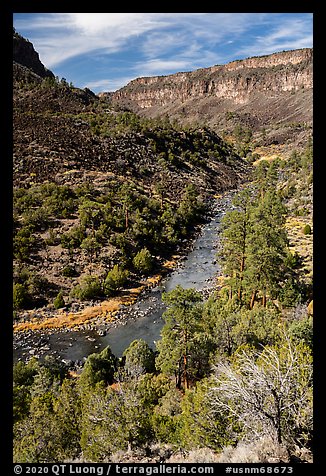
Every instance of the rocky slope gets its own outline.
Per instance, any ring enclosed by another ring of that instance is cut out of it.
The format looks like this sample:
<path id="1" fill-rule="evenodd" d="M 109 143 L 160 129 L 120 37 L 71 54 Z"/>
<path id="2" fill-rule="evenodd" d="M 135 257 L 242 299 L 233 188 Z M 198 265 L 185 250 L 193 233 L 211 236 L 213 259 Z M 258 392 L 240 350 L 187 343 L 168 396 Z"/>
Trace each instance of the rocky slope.
<path id="1" fill-rule="evenodd" d="M 14 280 L 16 285 L 18 310 L 51 304 L 58 292 L 62 291 L 66 302 L 70 300 L 71 290 L 84 275 L 101 275 L 101 282 L 113 265 L 124 261 L 131 272 L 130 284 L 134 285 L 139 276 L 132 270 L 134 256 L 145 246 L 155 257 L 155 263 L 161 264 L 163 254 L 170 254 L 193 233 L 193 224 L 183 225 L 193 204 L 194 211 L 196 200 L 186 186 L 192 184 L 203 201 L 208 201 L 213 195 L 237 186 L 245 176 L 249 165 L 230 146 L 213 131 L 206 127 L 190 128 L 175 127 L 166 121 L 148 120 L 122 109 L 117 110 L 110 107 L 87 89 L 75 88 L 65 80 L 46 75 L 37 66 L 37 61 L 30 66 L 25 57 L 18 64 L 19 54 L 14 64 L 13 115 L 14 247 Z M 88 216 L 94 208 L 101 214 L 101 219 L 88 224 Z M 33 51 L 27 41 L 24 47 L 28 55 Z M 187 212 L 178 208 L 183 204 Z"/>
<path id="2" fill-rule="evenodd" d="M 162 172 L 172 185 L 171 192 L 181 190 L 186 182 L 196 182 L 203 190 L 212 193 L 224 190 L 237 184 L 244 170 L 243 163 L 230 147 L 215 133 L 202 127 L 192 131 L 184 131 L 161 127 L 155 123 L 141 131 L 132 126 L 124 128 L 121 132 L 115 133 L 107 122 L 123 119 L 125 113 L 104 112 L 91 95 L 82 91 L 56 85 L 49 87 L 34 87 L 16 91 L 14 95 L 14 185 L 23 185 L 31 182 L 41 183 L 45 180 L 53 180 L 59 183 L 77 183 L 83 181 L 88 173 L 100 179 L 108 173 L 136 179 L 145 184 L 153 185 Z M 198 144 L 202 145 L 199 159 Z M 101 131 L 92 126 L 98 123 Z"/>
<path id="3" fill-rule="evenodd" d="M 205 122 L 219 132 L 232 132 L 235 126 L 239 124 L 250 128 L 260 140 L 260 145 L 271 143 L 304 142 L 307 135 L 301 129 L 310 129 L 312 124 L 313 53 L 311 48 L 276 53 L 271 55 L 246 59 L 189 72 L 178 73 L 173 75 L 137 78 L 115 93 L 99 93 L 114 105 L 122 105 L 149 117 L 166 115 L 183 123 Z M 293 124 L 301 126 L 299 137 Z M 264 138 L 258 135 L 264 130 Z"/>
<path id="4" fill-rule="evenodd" d="M 14 184 L 19 185 L 47 180 L 55 180 L 61 183 L 70 180 L 73 174 L 73 181 L 83 180 L 84 174 L 92 171 L 93 175 L 106 173 L 123 174 L 151 184 L 153 176 L 162 169 L 158 159 L 173 153 L 179 155 L 177 164 L 171 161 L 164 164 L 163 168 L 170 177 L 175 189 L 180 188 L 187 181 L 197 181 L 203 189 L 222 190 L 236 184 L 242 167 L 241 161 L 236 160 L 229 164 L 219 158 L 228 156 L 237 159 L 233 151 L 214 132 L 198 128 L 198 132 L 184 131 L 171 128 L 167 131 L 157 123 L 140 125 L 136 116 L 129 117 L 110 108 L 86 88 L 82 90 L 71 86 L 63 78 L 61 81 L 45 69 L 32 45 L 18 34 L 14 32 L 14 92 L 13 96 L 14 142 Z M 217 155 L 209 153 L 202 146 L 202 155 L 207 161 L 204 168 L 200 162 L 188 164 L 185 155 L 180 162 L 180 154 L 194 151 L 194 140 L 208 143 L 217 150 Z M 119 123 L 131 123 L 120 126 L 118 133 L 112 129 Z M 175 143 L 179 144 L 177 152 Z"/>

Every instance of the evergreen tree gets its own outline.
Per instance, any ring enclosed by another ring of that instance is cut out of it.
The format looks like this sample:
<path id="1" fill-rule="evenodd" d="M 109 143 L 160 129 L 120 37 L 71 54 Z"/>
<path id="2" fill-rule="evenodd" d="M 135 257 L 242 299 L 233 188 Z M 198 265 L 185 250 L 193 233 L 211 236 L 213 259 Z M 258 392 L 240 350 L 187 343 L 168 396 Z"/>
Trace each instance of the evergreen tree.
<path id="1" fill-rule="evenodd" d="M 222 221 L 221 234 L 221 247 L 218 256 L 224 272 L 229 278 L 228 282 L 231 290 L 231 298 L 233 291 L 237 292 L 238 298 L 241 302 L 243 289 L 243 282 L 247 256 L 248 252 L 248 242 L 251 231 L 250 213 L 252 208 L 252 203 L 254 199 L 253 194 L 253 189 L 246 188 L 235 196 L 232 204 L 236 209 L 226 213 Z"/>
<path id="2" fill-rule="evenodd" d="M 174 444 L 179 443 L 179 424 L 182 410 L 181 408 L 182 396 L 181 391 L 175 388 L 170 388 L 159 400 L 158 404 L 153 409 L 151 421 L 155 438 L 161 443 L 169 443 Z"/>
<path id="3" fill-rule="evenodd" d="M 128 374 L 132 376 L 139 376 L 147 372 L 154 372 L 155 368 L 155 356 L 153 351 L 143 339 L 134 340 L 124 352 L 123 355 L 125 358 L 125 362 L 124 366 Z"/>
<path id="4" fill-rule="evenodd" d="M 108 384 L 112 384 L 114 379 L 114 374 L 117 368 L 117 359 L 112 353 L 109 346 L 97 354 L 97 353 L 90 354 L 87 359 L 80 377 L 81 384 L 87 387 L 89 386 L 92 387 L 99 383 L 104 385 Z"/>
<path id="5" fill-rule="evenodd" d="M 287 248 L 288 242 L 284 226 L 286 211 L 278 193 L 272 187 L 248 188 L 239 193 L 234 199 L 233 204 L 236 209 L 226 214 L 222 223 L 221 247 L 218 255 L 225 274 L 229 277 L 228 282 L 231 291 L 230 299 L 235 291 L 240 302 L 247 302 L 251 309 L 260 294 L 263 306 L 266 306 L 268 296 L 276 298 L 281 288 L 281 284 L 287 275 L 288 269 L 287 262 L 288 252 Z M 264 189 L 264 193 L 259 192 Z"/>
<path id="6" fill-rule="evenodd" d="M 193 289 L 184 289 L 178 285 L 171 293 L 163 294 L 163 301 L 169 306 L 163 317 L 166 323 L 161 331 L 162 339 L 158 342 L 157 347 L 159 354 L 156 360 L 156 364 L 161 371 L 170 374 L 175 375 L 177 388 L 181 388 L 181 385 L 188 389 L 190 380 L 196 376 L 194 363 L 198 344 L 195 340 L 200 329 L 201 303 L 202 299 L 201 294 Z"/>
<path id="7" fill-rule="evenodd" d="M 180 440 L 179 444 L 184 448 L 189 450 L 204 447 L 219 450 L 223 447 L 234 443 L 238 435 L 236 434 L 237 424 L 227 413 L 216 415 L 210 402 L 209 393 L 213 382 L 209 379 L 204 379 L 197 383 L 195 387 L 186 391 L 185 395 L 181 403 L 182 408 L 182 412 L 180 420 Z"/>
<path id="8" fill-rule="evenodd" d="M 98 277 L 89 275 L 83 275 L 80 280 L 80 284 L 77 285 L 72 289 L 71 294 L 74 297 L 81 300 L 87 300 L 97 298 L 102 296 L 103 294 L 102 286 Z"/>
<path id="9" fill-rule="evenodd" d="M 234 329 L 239 320 L 239 313 L 240 305 L 233 299 L 226 299 L 218 295 L 210 297 L 204 305 L 202 319 L 202 325 L 205 333 L 211 336 L 214 342 L 214 345 L 211 350 L 220 355 L 224 355 L 231 356 L 238 344 L 236 337 L 234 333 Z"/>
<path id="10" fill-rule="evenodd" d="M 54 397 L 51 392 L 47 392 L 33 398 L 30 407 L 30 411 L 28 417 L 14 425 L 14 439 L 13 456 L 14 462 L 24 463 L 47 463 L 60 460 L 57 451 L 57 440 L 54 436 L 56 432 L 56 424 L 53 412 Z"/>
<path id="11" fill-rule="evenodd" d="M 133 264 L 136 270 L 140 272 L 140 273 L 149 274 L 153 267 L 153 259 L 151 254 L 147 248 L 142 248 L 135 256 L 133 259 Z"/>
<path id="12" fill-rule="evenodd" d="M 130 212 L 133 207 L 134 201 L 134 194 L 132 184 L 128 184 L 126 181 L 121 187 L 119 191 L 120 200 L 121 202 L 124 213 L 125 221 L 125 229 L 127 230 L 129 227 Z"/>
<path id="13" fill-rule="evenodd" d="M 13 418 L 15 422 L 22 420 L 29 414 L 29 410 L 32 397 L 31 396 L 31 388 L 33 384 L 35 375 L 37 375 L 39 368 L 39 364 L 35 358 L 32 358 L 29 362 L 25 363 L 20 361 L 15 364 L 13 368 Z"/>
<path id="14" fill-rule="evenodd" d="M 65 306 L 65 302 L 64 300 L 62 291 L 60 291 L 56 297 L 53 302 L 55 309 L 57 309 L 61 308 Z"/>
<path id="15" fill-rule="evenodd" d="M 46 369 L 42 366 L 39 380 L 34 385 L 33 397 L 31 401 L 28 415 L 14 425 L 14 462 L 45 463 L 63 461 L 68 458 L 71 459 L 77 457 L 80 452 L 80 423 L 81 411 L 80 400 L 73 381 L 64 380 L 60 388 L 49 387 L 49 383 L 51 379 L 46 380 L 49 376 L 44 373 Z"/>
<path id="16" fill-rule="evenodd" d="M 117 264 L 113 266 L 113 267 L 108 273 L 104 282 L 104 291 L 106 296 L 111 296 L 115 292 L 121 288 L 126 282 L 128 277 L 128 271 L 123 269 L 118 265 Z"/>
<path id="17" fill-rule="evenodd" d="M 54 412 L 56 425 L 57 447 L 61 454 L 60 462 L 69 458 L 70 460 L 76 458 L 80 453 L 81 421 L 82 413 L 81 398 L 78 392 L 76 381 L 65 379 L 60 387 L 60 391 L 54 405 Z"/>
<path id="18" fill-rule="evenodd" d="M 92 260 L 98 256 L 98 252 L 101 247 L 101 246 L 98 242 L 96 237 L 86 237 L 82 242 L 80 248 L 81 246 L 81 249 L 85 250 L 88 255 L 89 253 L 91 260 Z"/>
<path id="19" fill-rule="evenodd" d="M 86 227 L 90 227 L 92 231 L 92 237 L 95 238 L 95 231 L 103 220 L 104 216 L 104 206 L 97 202 L 90 200 L 84 199 L 78 209 L 80 221 L 82 226 Z"/>
<path id="20" fill-rule="evenodd" d="M 87 395 L 85 397 L 82 426 L 82 430 L 81 445 L 83 453 L 88 460 L 99 462 L 104 461 L 111 454 L 119 450 L 126 451 L 131 448 L 138 447 L 151 440 L 152 434 L 150 420 L 150 408 L 144 407 L 138 389 L 138 383 L 135 379 L 128 382 L 118 383 L 113 387 L 105 388 L 96 388 Z"/>
<path id="21" fill-rule="evenodd" d="M 251 232 L 248 242 L 247 265 L 246 264 L 245 278 L 246 284 L 251 293 L 250 306 L 252 308 L 258 293 L 261 293 L 262 303 L 266 307 L 267 299 L 267 295 L 275 299 L 280 289 L 280 284 L 283 279 L 286 272 L 287 248 L 288 243 L 286 233 L 284 228 L 285 218 L 285 209 L 279 196 L 275 190 L 269 189 L 251 213 Z"/>
<path id="22" fill-rule="evenodd" d="M 16 310 L 23 309 L 29 306 L 31 302 L 31 297 L 25 284 L 19 283 L 15 283 L 13 286 L 13 308 Z"/>

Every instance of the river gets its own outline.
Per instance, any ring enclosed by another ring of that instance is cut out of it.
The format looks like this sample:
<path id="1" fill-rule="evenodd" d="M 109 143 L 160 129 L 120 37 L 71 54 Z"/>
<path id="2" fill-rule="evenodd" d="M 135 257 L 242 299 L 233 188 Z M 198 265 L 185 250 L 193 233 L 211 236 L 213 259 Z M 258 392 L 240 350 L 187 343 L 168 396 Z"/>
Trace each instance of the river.
<path id="1" fill-rule="evenodd" d="M 167 292 L 180 285 L 184 288 L 194 288 L 207 294 L 212 287 L 214 278 L 220 269 L 216 260 L 216 248 L 221 220 L 226 211 L 230 209 L 233 192 L 228 192 L 221 198 L 215 200 L 210 221 L 202 227 L 200 235 L 195 239 L 192 249 L 178 267 L 157 286 L 153 288 L 135 304 L 124 308 L 118 313 L 125 317 L 118 320 L 104 331 L 104 335 L 100 335 L 98 330 L 66 330 L 56 331 L 49 334 L 29 331 L 24 337 L 14 336 L 14 361 L 27 359 L 34 355 L 42 359 L 46 355 L 56 355 L 65 361 L 83 362 L 89 354 L 99 351 L 109 345 L 114 354 L 119 358 L 133 340 L 143 338 L 154 350 L 156 341 L 160 340 L 160 332 L 164 324 L 162 317 L 165 307 L 162 301 L 162 292 Z"/>

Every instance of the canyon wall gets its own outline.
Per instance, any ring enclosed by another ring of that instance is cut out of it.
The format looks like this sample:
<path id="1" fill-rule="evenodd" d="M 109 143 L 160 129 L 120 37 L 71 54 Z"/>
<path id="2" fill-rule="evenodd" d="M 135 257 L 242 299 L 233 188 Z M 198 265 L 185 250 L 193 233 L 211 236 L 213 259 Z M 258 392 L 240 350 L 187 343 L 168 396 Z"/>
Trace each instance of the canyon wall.
<path id="1" fill-rule="evenodd" d="M 119 90 L 111 94 L 111 101 L 120 103 L 128 101 L 143 109 L 158 106 L 164 106 L 175 100 L 184 102 L 194 97 L 198 99 L 210 96 L 220 99 L 230 99 L 236 104 L 246 104 L 254 93 L 261 92 L 268 94 L 278 93 L 284 91 L 295 91 L 302 88 L 312 89 L 312 49 L 304 49 L 277 53 L 267 56 L 251 58 L 232 62 L 228 64 L 165 76 L 144 77 L 135 79 Z"/>

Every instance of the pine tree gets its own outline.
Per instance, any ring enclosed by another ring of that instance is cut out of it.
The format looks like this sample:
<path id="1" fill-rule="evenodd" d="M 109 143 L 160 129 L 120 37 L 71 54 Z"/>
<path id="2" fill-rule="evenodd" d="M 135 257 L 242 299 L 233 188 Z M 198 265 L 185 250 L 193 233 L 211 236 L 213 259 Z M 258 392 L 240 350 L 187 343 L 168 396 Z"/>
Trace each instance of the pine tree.
<path id="1" fill-rule="evenodd" d="M 81 445 L 83 453 L 88 460 L 100 462 L 107 460 L 109 455 L 120 450 L 126 450 L 139 447 L 151 439 L 152 435 L 151 426 L 151 407 L 143 405 L 140 393 L 138 389 L 138 382 L 135 378 L 129 381 L 117 383 L 114 387 L 102 388 L 96 387 L 87 394 L 84 398 L 84 407 L 82 425 Z"/>
<path id="2" fill-rule="evenodd" d="M 153 351 L 143 339 L 134 340 L 124 352 L 123 355 L 125 358 L 125 368 L 130 376 L 139 376 L 147 372 L 153 372 L 155 369 L 155 357 Z"/>
<path id="3" fill-rule="evenodd" d="M 148 249 L 144 247 L 137 253 L 133 259 L 133 264 L 136 270 L 141 273 L 148 274 L 152 270 L 153 266 L 153 259 L 151 254 Z"/>
<path id="4" fill-rule="evenodd" d="M 116 370 L 117 366 L 117 359 L 112 353 L 109 346 L 108 346 L 99 353 L 94 353 L 89 355 L 85 363 L 80 379 L 81 384 L 87 387 L 93 387 L 99 383 L 104 385 L 108 384 L 112 384 L 114 379 L 114 374 Z"/>
<path id="5" fill-rule="evenodd" d="M 243 289 L 243 282 L 246 265 L 248 242 L 251 231 L 250 213 L 252 209 L 253 196 L 253 192 L 250 188 L 246 188 L 236 195 L 232 203 L 236 209 L 226 213 L 222 221 L 221 234 L 221 247 L 218 254 L 219 260 L 223 268 L 223 271 L 229 278 L 228 282 L 231 290 L 230 297 L 232 297 L 233 291 L 237 293 L 238 298 L 241 302 Z"/>
<path id="6" fill-rule="evenodd" d="M 273 188 L 265 192 L 263 197 L 255 208 L 251 211 L 251 231 L 248 244 L 247 266 L 245 276 L 246 286 L 251 290 L 250 308 L 252 308 L 258 293 L 260 293 L 263 306 L 266 306 L 267 300 L 267 296 L 276 297 L 286 270 L 287 250 L 288 241 L 284 226 L 285 218 L 285 209 L 277 192 Z"/>
<path id="7" fill-rule="evenodd" d="M 256 187 L 246 188 L 235 197 L 233 204 L 236 208 L 225 215 L 222 223 L 221 246 L 218 256 L 224 273 L 228 276 L 228 283 L 230 287 L 230 299 L 236 291 L 239 302 L 248 302 L 250 309 L 254 304 L 259 294 L 261 297 L 263 306 L 266 306 L 268 296 L 276 298 L 280 289 L 280 285 L 288 269 L 286 262 L 288 254 L 287 247 L 288 243 L 286 232 L 284 227 L 286 211 L 279 195 L 275 189 L 266 185 L 265 174 Z"/>
<path id="8" fill-rule="evenodd" d="M 113 266 L 113 267 L 108 273 L 104 282 L 104 291 L 107 296 L 111 296 L 112 294 L 118 290 L 126 283 L 128 276 L 128 271 L 123 269 L 118 265 L 117 264 Z"/>
<path id="9" fill-rule="evenodd" d="M 190 381 L 195 375 L 195 368 L 194 364 L 197 345 L 196 340 L 200 327 L 201 305 L 202 297 L 200 293 L 193 289 L 183 289 L 179 284 L 171 293 L 163 294 L 163 301 L 169 306 L 163 317 L 166 323 L 161 331 L 162 339 L 158 342 L 157 347 L 159 354 L 156 360 L 156 364 L 162 371 L 176 376 L 176 385 L 179 389 L 183 385 L 184 388 L 188 388 Z"/>
<path id="10" fill-rule="evenodd" d="M 182 408 L 182 412 L 180 420 L 180 445 L 184 448 L 189 450 L 203 447 L 218 450 L 225 446 L 234 443 L 236 434 L 234 431 L 236 425 L 227 413 L 216 415 L 210 401 L 209 394 L 212 383 L 211 379 L 203 379 L 192 389 L 187 390 L 181 404 Z"/>
<path id="11" fill-rule="evenodd" d="M 101 223 L 103 219 L 104 215 L 104 206 L 97 202 L 91 200 L 85 199 L 79 207 L 79 216 L 81 225 L 91 227 L 92 233 L 92 237 L 95 238 L 95 230 Z"/>

